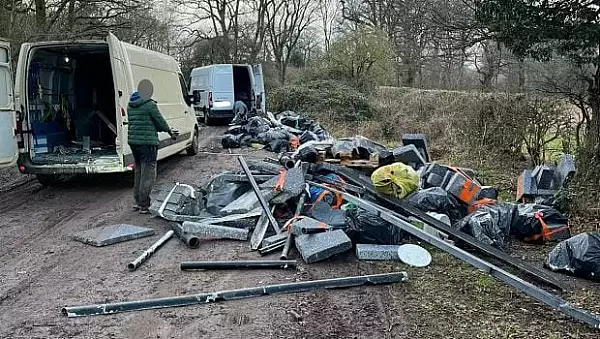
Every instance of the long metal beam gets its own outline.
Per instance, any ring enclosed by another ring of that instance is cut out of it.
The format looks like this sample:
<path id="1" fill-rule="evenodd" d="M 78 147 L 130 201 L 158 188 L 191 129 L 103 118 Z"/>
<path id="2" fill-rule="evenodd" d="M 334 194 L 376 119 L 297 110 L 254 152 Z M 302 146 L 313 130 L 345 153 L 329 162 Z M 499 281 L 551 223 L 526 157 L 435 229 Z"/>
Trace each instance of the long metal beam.
<path id="1" fill-rule="evenodd" d="M 583 310 L 574 307 L 563 299 L 536 286 L 514 275 L 443 240 L 420 229 L 406 221 L 402 216 L 397 213 L 362 199 L 356 197 L 350 194 L 315 183 L 309 183 L 319 187 L 326 188 L 336 193 L 343 195 L 344 199 L 378 216 L 414 236 L 421 239 L 442 250 L 464 261 L 513 287 L 518 289 L 529 296 L 563 313 L 587 324 L 595 328 L 600 328 L 600 319 L 595 315 Z"/>
<path id="2" fill-rule="evenodd" d="M 406 272 L 395 272 L 390 273 L 328 279 L 263 286 L 232 290 L 172 297 L 113 303 L 97 304 L 84 306 L 64 307 L 60 312 L 67 317 L 78 317 L 100 315 L 106 315 L 125 312 L 154 309 L 195 305 L 200 305 L 208 303 L 254 297 L 279 293 L 293 293 L 310 291 L 318 289 L 329 289 L 344 288 L 365 285 L 371 285 L 388 284 L 402 282 L 407 280 L 407 276 Z"/>
<path id="3" fill-rule="evenodd" d="M 198 269 L 207 270 L 234 269 L 272 269 L 276 268 L 283 269 L 291 269 L 296 268 L 297 264 L 296 260 L 242 260 L 238 261 L 188 261 L 180 263 L 180 270 L 194 270 Z"/>
<path id="4" fill-rule="evenodd" d="M 273 228 L 277 234 L 281 233 L 281 230 L 276 220 L 270 210 L 270 207 L 267 201 L 263 197 L 259 188 L 250 170 L 243 157 L 239 155 L 238 160 L 250 183 L 265 214 Z"/>
<path id="5" fill-rule="evenodd" d="M 459 230 L 455 229 L 432 217 L 426 213 L 406 202 L 396 198 L 384 195 L 378 192 L 368 183 L 361 180 L 344 168 L 328 164 L 324 169 L 332 171 L 342 176 L 354 184 L 363 186 L 367 192 L 375 197 L 380 201 L 388 206 L 392 206 L 403 215 L 411 216 L 471 246 L 488 255 L 529 275 L 537 280 L 561 291 L 566 291 L 565 285 L 545 272 L 517 258 L 511 256 L 493 246 L 482 243 L 472 236 Z"/>

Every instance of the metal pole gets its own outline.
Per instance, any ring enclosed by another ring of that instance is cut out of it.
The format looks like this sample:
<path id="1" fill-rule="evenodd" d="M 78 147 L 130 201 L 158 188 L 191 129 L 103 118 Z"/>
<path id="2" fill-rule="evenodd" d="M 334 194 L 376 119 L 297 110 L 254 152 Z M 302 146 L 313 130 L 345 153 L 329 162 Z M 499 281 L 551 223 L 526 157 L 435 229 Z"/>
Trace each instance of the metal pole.
<path id="1" fill-rule="evenodd" d="M 238 160 L 248 179 L 257 197 L 260 204 L 270 223 L 274 229 L 277 234 L 282 233 L 276 220 L 273 216 L 269 208 L 269 205 L 262 195 L 258 186 L 250 170 L 243 157 L 241 155 Z"/>
<path id="2" fill-rule="evenodd" d="M 402 214 L 412 216 L 427 224 L 464 242 L 488 255 L 492 256 L 501 261 L 529 275 L 546 284 L 562 291 L 566 291 L 566 287 L 562 283 L 545 272 L 517 258 L 511 256 L 492 246 L 480 242 L 475 238 L 466 233 L 453 228 L 430 216 L 424 212 L 404 201 L 393 197 L 384 195 L 376 191 L 369 183 L 365 182 L 351 173 L 345 168 L 328 164 L 320 164 L 325 169 L 334 172 L 344 177 L 356 185 L 362 185 L 371 194 L 388 206 L 393 206 L 394 210 L 399 210 Z M 396 215 L 403 217 L 400 213 Z"/>
<path id="3" fill-rule="evenodd" d="M 290 283 L 264 286 L 217 292 L 196 294 L 192 295 L 151 299 L 136 301 L 90 305 L 86 306 L 64 307 L 60 312 L 67 317 L 78 317 L 98 315 L 106 315 L 118 313 L 142 310 L 205 304 L 211 302 L 215 302 L 254 297 L 278 293 L 293 293 L 310 291 L 318 289 L 327 289 L 344 288 L 365 285 L 371 285 L 388 284 L 402 282 L 407 280 L 407 276 L 406 272 L 396 272 L 392 273 L 370 275 L 338 278 Z"/>
<path id="4" fill-rule="evenodd" d="M 288 234 L 284 247 L 280 256 L 280 259 L 283 260 L 287 259 L 293 242 L 293 235 L 290 228 L 289 230 L 285 230 L 289 233 Z M 307 193 L 306 191 L 303 191 L 298 201 L 296 210 L 294 216 L 295 217 L 299 216 L 301 214 L 305 201 Z"/>
<path id="5" fill-rule="evenodd" d="M 258 269 L 279 268 L 283 269 L 296 268 L 297 264 L 296 260 L 244 260 L 242 261 L 194 261 L 182 262 L 180 265 L 181 270 L 186 270 L 203 269 L 207 270 L 212 269 Z"/>
<path id="6" fill-rule="evenodd" d="M 600 328 L 600 318 L 583 310 L 571 306 L 567 301 L 532 284 L 508 272 L 449 243 L 416 227 L 408 222 L 401 216 L 395 212 L 351 195 L 332 188 L 327 188 L 334 192 L 343 195 L 344 199 L 378 216 L 405 231 L 468 263 L 477 268 L 502 281 L 508 285 L 518 289 L 527 295 L 561 312 L 587 324 L 595 328 Z M 311 185 L 322 186 L 319 184 L 311 183 Z"/>
<path id="7" fill-rule="evenodd" d="M 181 225 L 175 222 L 171 222 L 169 224 L 170 228 L 174 231 L 175 235 L 190 248 L 194 249 L 199 247 L 200 243 L 200 238 L 192 234 L 186 233 L 183 229 Z"/>
<path id="8" fill-rule="evenodd" d="M 287 238 L 277 242 L 265 247 L 259 249 L 259 254 L 261 255 L 265 255 L 285 246 L 285 245 Z"/>
<path id="9" fill-rule="evenodd" d="M 172 237 L 174 233 L 172 230 L 170 230 L 157 241 L 149 248 L 143 253 L 133 261 L 128 264 L 128 269 L 132 271 L 136 270 L 136 269 L 155 253 L 158 249 Z"/>

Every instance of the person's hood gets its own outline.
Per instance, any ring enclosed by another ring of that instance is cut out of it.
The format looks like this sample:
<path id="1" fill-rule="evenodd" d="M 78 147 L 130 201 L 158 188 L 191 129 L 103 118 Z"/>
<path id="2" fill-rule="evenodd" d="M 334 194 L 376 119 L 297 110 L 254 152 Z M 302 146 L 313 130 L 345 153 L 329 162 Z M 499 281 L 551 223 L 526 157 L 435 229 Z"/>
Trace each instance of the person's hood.
<path id="1" fill-rule="evenodd" d="M 142 99 L 139 94 L 138 92 L 134 92 L 131 96 L 130 98 L 129 105 L 130 106 L 135 108 L 140 106 L 151 100 L 152 99 Z"/>

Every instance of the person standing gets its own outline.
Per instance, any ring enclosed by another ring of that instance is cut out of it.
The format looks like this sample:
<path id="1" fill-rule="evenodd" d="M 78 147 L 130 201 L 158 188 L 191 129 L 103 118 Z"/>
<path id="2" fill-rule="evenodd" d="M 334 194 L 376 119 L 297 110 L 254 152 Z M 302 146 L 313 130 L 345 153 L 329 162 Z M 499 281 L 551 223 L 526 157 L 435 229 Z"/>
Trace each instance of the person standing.
<path id="1" fill-rule="evenodd" d="M 128 143 L 132 151 L 135 160 L 134 175 L 134 195 L 135 203 L 134 210 L 138 210 L 142 214 L 149 214 L 150 194 L 155 183 L 157 174 L 157 155 L 159 143 L 158 132 L 168 132 L 172 139 L 176 139 L 178 131 L 171 129 L 161 114 L 155 101 L 151 99 L 153 92 L 153 85 L 149 80 L 145 79 L 139 82 L 137 91 L 132 94 L 128 107 Z"/>

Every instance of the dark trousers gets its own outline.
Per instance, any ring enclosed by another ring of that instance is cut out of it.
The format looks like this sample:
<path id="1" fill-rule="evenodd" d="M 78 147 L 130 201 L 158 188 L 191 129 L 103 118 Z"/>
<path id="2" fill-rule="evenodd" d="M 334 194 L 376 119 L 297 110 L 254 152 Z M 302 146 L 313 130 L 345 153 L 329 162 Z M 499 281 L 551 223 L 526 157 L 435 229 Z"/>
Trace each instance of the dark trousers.
<path id="1" fill-rule="evenodd" d="M 155 183 L 157 174 L 157 156 L 158 148 L 155 146 L 148 146 L 130 145 L 135 160 L 134 175 L 134 198 L 137 205 L 143 208 L 148 208 L 150 205 L 150 194 Z"/>

